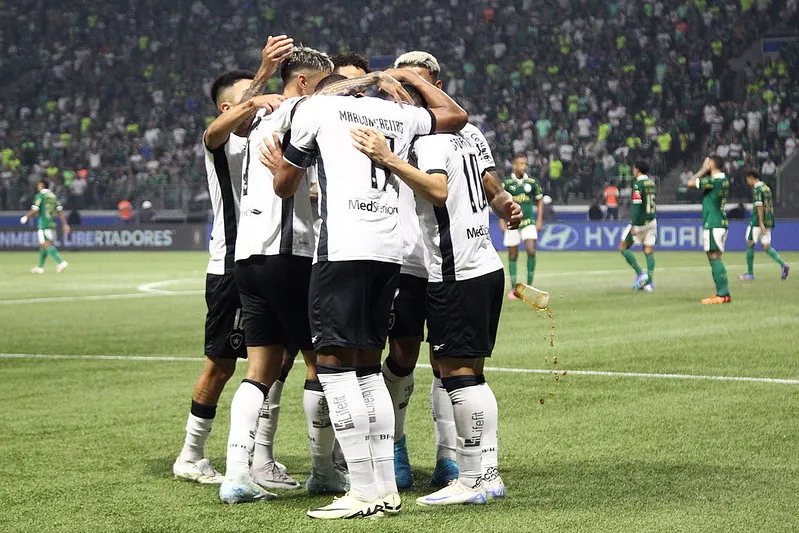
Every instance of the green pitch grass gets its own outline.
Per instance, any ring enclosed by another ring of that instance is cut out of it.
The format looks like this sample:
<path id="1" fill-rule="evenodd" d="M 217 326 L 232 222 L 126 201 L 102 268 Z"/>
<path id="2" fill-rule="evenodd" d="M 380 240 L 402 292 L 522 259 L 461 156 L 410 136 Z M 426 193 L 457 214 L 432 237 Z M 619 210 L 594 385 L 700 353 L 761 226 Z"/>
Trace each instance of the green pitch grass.
<path id="1" fill-rule="evenodd" d="M 757 255 L 756 282 L 736 281 L 744 269 L 744 254 L 726 254 L 733 300 L 732 305 L 702 307 L 698 300 L 713 293 L 710 271 L 703 253 L 657 253 L 656 293 L 648 294 L 630 291 L 634 275 L 617 253 L 539 253 L 537 285 L 552 292 L 556 345 L 549 347 L 550 321 L 516 300 L 505 303 L 497 348 L 490 364 L 495 367 L 545 370 L 549 374 L 487 372 L 500 406 L 500 466 L 509 497 L 482 507 L 420 508 L 413 499 L 430 491 L 428 482 L 434 462 L 434 440 L 427 402 L 431 378 L 429 369 L 417 370 L 416 392 L 409 408 L 408 443 L 416 478 L 414 490 L 405 493 L 403 515 L 377 522 L 316 522 L 304 517 L 307 509 L 330 502 L 326 497 L 310 498 L 304 491 L 284 492 L 276 502 L 234 506 L 219 504 L 217 488 L 173 481 L 170 468 L 182 444 L 191 391 L 203 363 L 193 359 L 202 356 L 204 253 L 65 253 L 71 267 L 58 276 L 51 261 L 44 276 L 28 274 L 37 254 L 0 254 L 0 308 L 0 353 L 9 354 L 176 356 L 184 361 L 0 358 L 0 531 L 252 532 L 257 531 L 589 531 L 596 532 L 797 531 L 799 524 L 799 384 L 583 375 L 568 371 L 602 371 L 798 379 L 799 279 L 779 280 L 779 268 L 764 255 Z M 275 455 L 304 483 L 309 466 L 301 400 L 304 375 L 299 362 L 285 388 Z M 223 396 L 207 451 L 217 468 L 223 469 L 231 397 L 237 378 Z M 143 284 L 170 293 L 142 296 Z M 784 255 L 799 265 L 799 253 Z"/>

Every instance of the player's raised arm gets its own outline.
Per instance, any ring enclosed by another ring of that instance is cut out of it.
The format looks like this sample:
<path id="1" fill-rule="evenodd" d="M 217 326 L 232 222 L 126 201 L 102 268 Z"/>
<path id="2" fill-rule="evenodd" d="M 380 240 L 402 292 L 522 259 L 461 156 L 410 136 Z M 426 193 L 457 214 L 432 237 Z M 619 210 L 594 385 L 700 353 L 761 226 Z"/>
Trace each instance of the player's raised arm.
<path id="1" fill-rule="evenodd" d="M 708 172 L 710 168 L 710 163 L 709 158 L 705 158 L 702 166 L 698 172 L 694 174 L 687 184 L 688 188 L 699 188 L 700 186 L 699 182 Z"/>
<path id="2" fill-rule="evenodd" d="M 468 113 L 462 108 L 450 97 L 440 89 L 423 79 L 419 74 L 407 69 L 392 69 L 385 72 L 399 81 L 409 83 L 420 92 L 427 104 L 429 110 L 435 119 L 432 130 L 437 133 L 444 132 L 458 132 L 468 123 Z"/>
<path id="3" fill-rule="evenodd" d="M 351 129 L 351 135 L 354 141 L 353 145 L 376 163 L 388 168 L 401 179 L 416 193 L 438 207 L 445 205 L 448 196 L 447 175 L 445 170 L 430 170 L 425 172 L 404 161 L 391 151 L 384 136 L 381 132 L 370 128 L 360 127 Z"/>
<path id="4" fill-rule="evenodd" d="M 276 72 L 280 62 L 288 56 L 293 51 L 293 40 L 284 34 L 279 36 L 270 36 L 262 52 L 262 62 L 250 86 L 243 94 L 239 103 L 243 103 L 263 93 L 270 77 Z"/>

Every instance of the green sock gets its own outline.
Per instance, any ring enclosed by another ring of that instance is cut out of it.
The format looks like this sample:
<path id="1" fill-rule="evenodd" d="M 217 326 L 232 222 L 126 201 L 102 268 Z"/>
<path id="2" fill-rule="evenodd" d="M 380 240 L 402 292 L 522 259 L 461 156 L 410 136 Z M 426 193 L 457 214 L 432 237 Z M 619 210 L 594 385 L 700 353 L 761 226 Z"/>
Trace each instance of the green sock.
<path id="1" fill-rule="evenodd" d="M 729 296 L 728 279 L 726 268 L 720 257 L 716 259 L 710 259 L 710 263 L 713 277 L 716 287 L 716 296 Z"/>
<path id="2" fill-rule="evenodd" d="M 511 288 L 515 287 L 517 280 L 517 262 L 514 258 L 514 260 L 509 260 L 509 271 L 511 282 Z"/>
<path id="3" fill-rule="evenodd" d="M 38 266 L 39 268 L 43 268 L 48 253 L 46 249 L 40 249 L 39 260 Z"/>
<path id="4" fill-rule="evenodd" d="M 648 279 L 650 284 L 653 283 L 653 278 L 655 267 L 655 262 L 654 253 L 649 254 L 645 254 L 647 267 Z"/>
<path id="5" fill-rule="evenodd" d="M 639 265 L 637 260 L 631 250 L 626 249 L 621 251 L 622 255 L 623 255 L 627 262 L 635 271 L 637 275 L 641 275 L 642 271 Z"/>
<path id="6" fill-rule="evenodd" d="M 47 253 L 59 264 L 60 264 L 64 261 L 63 260 L 59 253 L 57 249 L 54 245 L 52 245 L 47 249 Z"/>
<path id="7" fill-rule="evenodd" d="M 527 257 L 527 284 L 532 285 L 534 277 L 534 274 L 536 266 L 536 254 L 529 254 Z"/>
<path id="8" fill-rule="evenodd" d="M 769 248 L 766 252 L 772 259 L 778 263 L 783 267 L 785 266 L 785 262 L 784 261 L 776 250 L 772 248 Z"/>
<path id="9" fill-rule="evenodd" d="M 754 246 L 747 246 L 746 253 L 747 271 L 749 275 L 753 275 L 753 267 L 755 251 L 754 250 Z"/>

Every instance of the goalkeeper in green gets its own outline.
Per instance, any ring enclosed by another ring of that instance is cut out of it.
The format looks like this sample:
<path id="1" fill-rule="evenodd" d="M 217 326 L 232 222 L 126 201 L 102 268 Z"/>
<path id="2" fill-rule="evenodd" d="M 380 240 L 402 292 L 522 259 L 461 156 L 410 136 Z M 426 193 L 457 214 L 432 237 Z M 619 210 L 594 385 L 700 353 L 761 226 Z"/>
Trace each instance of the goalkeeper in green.
<path id="1" fill-rule="evenodd" d="M 63 212 L 63 208 L 54 193 L 49 190 L 48 185 L 45 181 L 40 181 L 37 186 L 37 193 L 30 211 L 20 219 L 21 224 L 26 224 L 31 216 L 37 216 L 38 234 L 40 244 L 39 261 L 37 266 L 31 269 L 31 273 L 38 274 L 44 274 L 44 264 L 48 255 L 57 262 L 57 272 L 61 273 L 69 264 L 62 258 L 54 244 L 56 226 L 55 219 L 57 215 L 61 223 L 64 234 L 70 234 L 70 229 Z"/>
<path id="2" fill-rule="evenodd" d="M 746 257 L 748 270 L 746 274 L 739 276 L 741 281 L 749 281 L 754 279 L 753 269 L 755 245 L 759 242 L 766 253 L 782 267 L 781 279 L 785 280 L 788 276 L 791 267 L 783 260 L 775 249 L 771 247 L 771 231 L 775 224 L 772 192 L 768 185 L 761 181 L 759 174 L 755 171 L 749 171 L 747 175 L 747 182 L 753 191 L 753 211 L 750 225 L 747 229 L 746 239 L 747 243 Z"/>
<path id="3" fill-rule="evenodd" d="M 633 175 L 635 179 L 632 184 L 632 213 L 631 222 L 624 231 L 619 249 L 630 266 L 635 270 L 637 277 L 633 285 L 634 290 L 654 291 L 653 277 L 655 268 L 654 249 L 657 232 L 656 205 L 656 184 L 648 177 L 649 166 L 644 162 L 637 162 L 633 168 Z M 630 248 L 634 244 L 642 245 L 646 259 L 647 272 L 643 272 Z"/>

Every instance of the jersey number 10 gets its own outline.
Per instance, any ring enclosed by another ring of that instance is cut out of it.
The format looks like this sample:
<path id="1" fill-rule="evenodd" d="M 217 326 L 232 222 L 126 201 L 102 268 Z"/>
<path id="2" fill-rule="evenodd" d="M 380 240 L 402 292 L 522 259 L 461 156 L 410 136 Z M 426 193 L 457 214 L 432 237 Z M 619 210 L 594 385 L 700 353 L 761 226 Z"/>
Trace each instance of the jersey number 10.
<path id="1" fill-rule="evenodd" d="M 477 158 L 474 154 L 469 154 L 468 160 L 466 156 L 463 157 L 463 169 L 467 182 L 471 205 L 473 213 L 477 213 L 482 211 L 486 208 L 488 203 L 483 183 L 479 173 L 479 168 Z"/>

